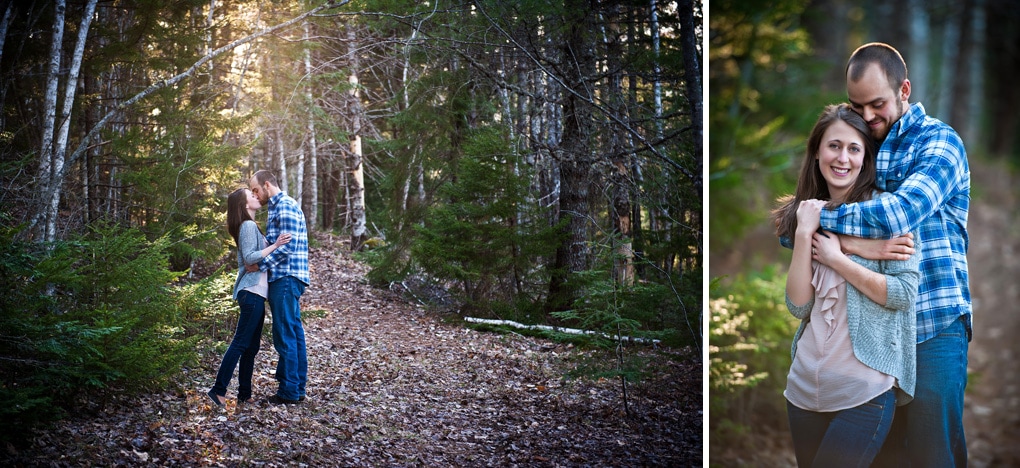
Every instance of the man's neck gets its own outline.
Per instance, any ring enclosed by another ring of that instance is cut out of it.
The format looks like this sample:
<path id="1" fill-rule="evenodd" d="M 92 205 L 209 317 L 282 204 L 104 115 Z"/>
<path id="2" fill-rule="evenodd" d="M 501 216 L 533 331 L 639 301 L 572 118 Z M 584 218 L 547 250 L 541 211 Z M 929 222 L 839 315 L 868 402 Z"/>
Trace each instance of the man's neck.
<path id="1" fill-rule="evenodd" d="M 278 194 L 282 192 L 278 187 L 275 187 L 271 185 L 267 184 L 266 192 L 270 200 L 274 197 Z"/>

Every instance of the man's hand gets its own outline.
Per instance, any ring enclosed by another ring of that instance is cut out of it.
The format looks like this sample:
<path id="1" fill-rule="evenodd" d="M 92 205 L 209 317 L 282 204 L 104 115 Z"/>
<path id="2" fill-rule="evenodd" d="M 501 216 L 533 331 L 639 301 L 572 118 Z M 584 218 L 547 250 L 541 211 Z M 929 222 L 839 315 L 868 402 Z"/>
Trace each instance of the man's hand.
<path id="1" fill-rule="evenodd" d="M 872 260 L 908 260 L 914 252 L 913 233 L 908 233 L 901 236 L 889 239 L 867 239 L 839 234 L 840 245 L 846 254 L 854 254 Z"/>
<path id="2" fill-rule="evenodd" d="M 246 265 L 244 269 L 248 272 L 255 272 L 259 271 L 259 267 L 258 262 L 254 264 Z"/>

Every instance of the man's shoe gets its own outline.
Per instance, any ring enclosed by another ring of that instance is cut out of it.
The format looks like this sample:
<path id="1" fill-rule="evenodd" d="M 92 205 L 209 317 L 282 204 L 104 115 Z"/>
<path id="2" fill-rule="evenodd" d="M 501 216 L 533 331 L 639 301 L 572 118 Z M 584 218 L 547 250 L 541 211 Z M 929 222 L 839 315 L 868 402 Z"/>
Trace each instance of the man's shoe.
<path id="1" fill-rule="evenodd" d="M 271 404 L 277 405 L 286 404 L 299 404 L 301 400 L 294 400 L 283 398 L 275 394 L 266 399 Z"/>

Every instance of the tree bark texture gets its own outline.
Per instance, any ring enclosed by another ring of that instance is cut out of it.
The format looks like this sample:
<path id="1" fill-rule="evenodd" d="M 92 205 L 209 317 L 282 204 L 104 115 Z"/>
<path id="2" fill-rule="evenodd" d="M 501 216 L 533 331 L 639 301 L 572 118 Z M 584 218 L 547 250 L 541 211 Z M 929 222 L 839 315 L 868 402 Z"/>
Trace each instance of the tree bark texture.
<path id="1" fill-rule="evenodd" d="M 571 280 L 576 273 L 586 271 L 590 266 L 590 200 L 593 174 L 592 169 L 593 162 L 590 131 L 593 126 L 590 87 L 595 67 L 593 19 L 591 4 L 582 0 L 567 0 L 564 5 L 565 10 L 564 39 L 561 47 L 563 82 L 574 88 L 565 94 L 563 101 L 563 132 L 559 147 L 555 154 L 558 160 L 561 185 L 559 209 L 559 216 L 566 219 L 564 237 L 556 252 L 554 275 L 550 285 L 549 305 L 552 310 L 562 310 L 571 307 L 581 292 Z"/>
<path id="2" fill-rule="evenodd" d="M 350 94 L 351 112 L 350 147 L 347 166 L 349 174 L 348 185 L 351 207 L 351 251 L 360 251 L 368 237 L 367 232 L 364 179 L 363 155 L 361 142 L 362 122 L 358 76 L 360 65 L 358 56 L 356 35 L 354 29 L 349 29 L 347 35 L 349 43 L 350 65 Z"/>

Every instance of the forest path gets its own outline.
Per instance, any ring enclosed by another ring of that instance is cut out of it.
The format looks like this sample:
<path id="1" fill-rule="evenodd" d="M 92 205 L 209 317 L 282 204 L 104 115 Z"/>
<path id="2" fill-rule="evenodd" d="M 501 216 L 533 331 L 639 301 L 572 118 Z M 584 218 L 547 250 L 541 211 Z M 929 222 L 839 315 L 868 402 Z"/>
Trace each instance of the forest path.
<path id="1" fill-rule="evenodd" d="M 1020 382 L 1020 312 L 1016 309 L 1020 303 L 1020 215 L 1020 205 L 1017 174 L 1002 162 L 991 165 L 972 165 L 972 204 L 968 221 L 970 237 L 968 260 L 974 315 L 974 332 L 968 353 L 970 374 L 965 401 L 965 424 L 971 467 L 1020 466 Z"/>
<path id="2" fill-rule="evenodd" d="M 185 371 L 186 382 L 179 391 L 108 404 L 99 413 L 72 417 L 55 428 L 34 434 L 31 447 L 5 450 L 10 462 L 27 465 L 176 466 L 702 466 L 702 357 L 694 351 L 663 350 L 649 378 L 628 388 L 631 416 L 624 416 L 619 380 L 564 379 L 565 372 L 598 357 L 597 353 L 522 335 L 485 333 L 448 323 L 388 291 L 370 288 L 364 278 L 368 268 L 350 258 L 340 240 L 326 235 L 310 254 L 312 283 L 302 298 L 309 365 L 308 400 L 298 405 L 273 406 L 264 401 L 277 390 L 272 374 L 277 356 L 266 336 L 256 362 L 253 403 L 238 407 L 235 402 L 236 377 L 229 389 L 226 410 L 212 406 L 205 393 L 213 382 L 220 355 L 205 352 L 202 367 Z M 649 352 L 644 347 L 630 352 Z"/>

